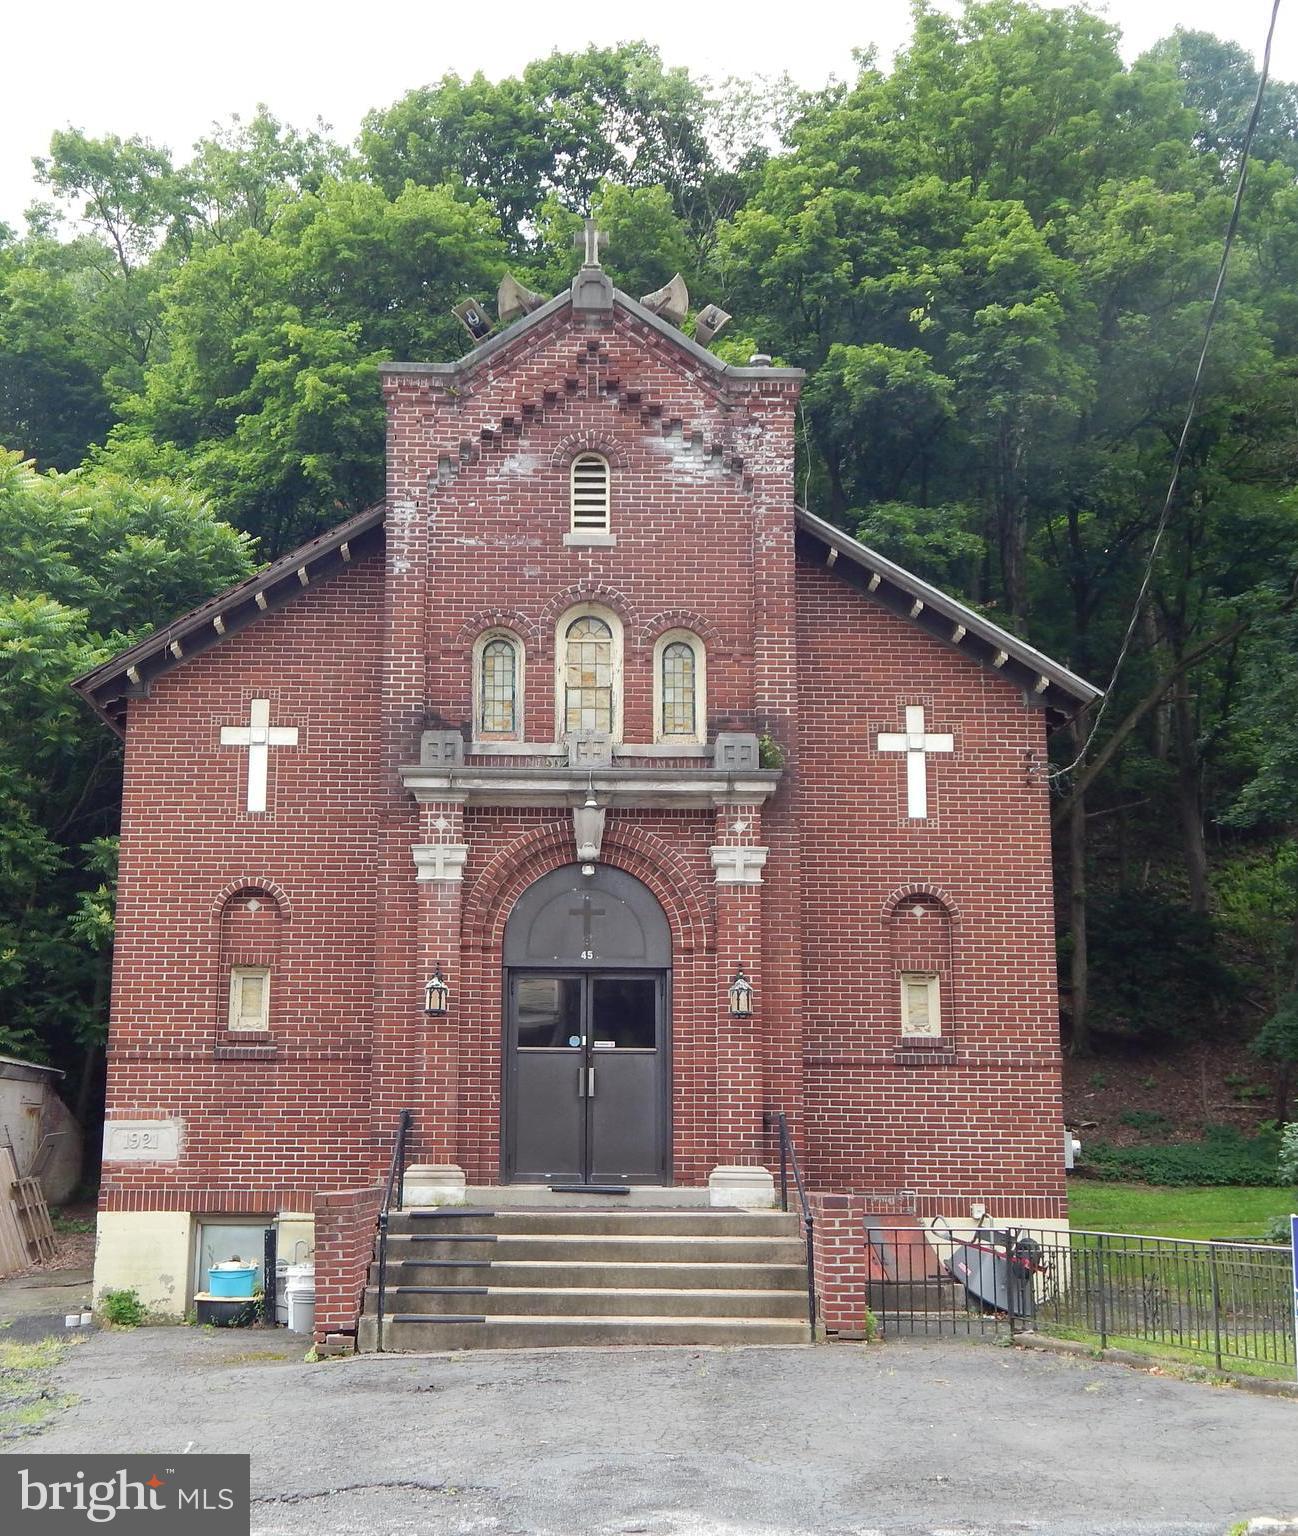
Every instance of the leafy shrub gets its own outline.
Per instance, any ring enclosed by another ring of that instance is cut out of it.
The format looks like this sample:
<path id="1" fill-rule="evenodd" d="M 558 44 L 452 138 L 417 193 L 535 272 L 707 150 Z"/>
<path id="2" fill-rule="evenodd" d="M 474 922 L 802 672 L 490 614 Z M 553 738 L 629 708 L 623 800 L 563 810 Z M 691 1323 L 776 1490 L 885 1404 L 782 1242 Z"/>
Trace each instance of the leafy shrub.
<path id="1" fill-rule="evenodd" d="M 1279 1136 L 1271 1130 L 1250 1138 L 1230 1127 L 1213 1127 L 1201 1142 L 1185 1143 L 1154 1142 L 1121 1148 L 1105 1142 L 1094 1142 L 1085 1147 L 1083 1172 L 1102 1180 L 1144 1182 L 1167 1185 L 1270 1185 L 1275 1183 Z"/>
<path id="2" fill-rule="evenodd" d="M 1298 1186 L 1298 1122 L 1292 1122 L 1283 1126 L 1278 1135 L 1278 1147 L 1277 1176 L 1280 1183 Z"/>
<path id="3" fill-rule="evenodd" d="M 1140 1132 L 1165 1130 L 1169 1124 L 1167 1117 L 1160 1112 L 1135 1109 L 1125 1111 L 1119 1116 L 1120 1123 Z"/>
<path id="4" fill-rule="evenodd" d="M 1276 1217 L 1267 1225 L 1262 1234 L 1263 1242 L 1287 1245 L 1291 1242 L 1291 1231 L 1290 1216 L 1282 1215 Z"/>
<path id="5" fill-rule="evenodd" d="M 763 733 L 759 738 L 759 766 L 764 769 L 780 769 L 785 766 L 786 758 L 785 750 L 775 738 L 768 733 Z"/>
<path id="6" fill-rule="evenodd" d="M 135 1289 L 105 1290 L 100 1300 L 99 1309 L 104 1319 L 114 1327 L 132 1328 L 140 1325 L 147 1320 L 147 1311 Z"/>

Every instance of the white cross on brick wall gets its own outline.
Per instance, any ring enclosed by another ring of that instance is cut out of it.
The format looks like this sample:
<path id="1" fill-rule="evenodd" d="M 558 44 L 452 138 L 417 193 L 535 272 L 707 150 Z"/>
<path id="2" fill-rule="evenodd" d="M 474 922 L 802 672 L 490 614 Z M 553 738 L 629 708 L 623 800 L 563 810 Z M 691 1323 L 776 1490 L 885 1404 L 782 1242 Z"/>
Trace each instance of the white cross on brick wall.
<path id="1" fill-rule="evenodd" d="M 924 819 L 928 817 L 927 772 L 927 754 L 946 754 L 954 751 L 954 737 L 948 733 L 926 733 L 923 706 L 908 706 L 905 710 L 905 733 L 880 733 L 876 739 L 879 752 L 906 753 L 908 815 L 909 819 Z"/>
<path id="2" fill-rule="evenodd" d="M 273 746 L 297 746 L 299 730 L 295 727 L 271 727 L 269 723 L 270 705 L 267 699 L 252 699 L 250 706 L 249 725 L 245 726 L 226 726 L 221 728 L 220 741 L 223 746 L 238 746 L 248 749 L 247 811 L 254 814 L 266 812 L 269 750 Z"/>

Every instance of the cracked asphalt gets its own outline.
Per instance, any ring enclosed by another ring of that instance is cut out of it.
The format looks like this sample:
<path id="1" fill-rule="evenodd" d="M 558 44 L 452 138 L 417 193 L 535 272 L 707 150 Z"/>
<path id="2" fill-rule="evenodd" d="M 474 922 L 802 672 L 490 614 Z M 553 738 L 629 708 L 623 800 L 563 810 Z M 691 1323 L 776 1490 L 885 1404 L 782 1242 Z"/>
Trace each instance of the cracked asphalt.
<path id="1" fill-rule="evenodd" d="M 1298 1404 L 1077 1359 L 954 1341 L 748 1349 L 617 1349 L 358 1358 L 304 1365 L 304 1340 L 287 1334 L 160 1329 L 92 1334 L 66 1353 L 53 1383 L 78 1401 L 39 1435 L 5 1445 L 4 1451 L 250 1452 L 255 1536 L 633 1536 L 1186 1536 L 1218 1536 L 1243 1516 L 1298 1513 Z"/>

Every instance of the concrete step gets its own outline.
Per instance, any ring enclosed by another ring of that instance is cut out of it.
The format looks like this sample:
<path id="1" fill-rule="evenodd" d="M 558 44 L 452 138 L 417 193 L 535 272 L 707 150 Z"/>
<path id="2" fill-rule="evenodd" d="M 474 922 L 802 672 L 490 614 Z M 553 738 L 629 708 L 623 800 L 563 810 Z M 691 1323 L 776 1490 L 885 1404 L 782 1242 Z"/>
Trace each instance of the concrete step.
<path id="1" fill-rule="evenodd" d="M 763 1237 L 798 1237 L 800 1223 L 796 1214 L 780 1212 L 745 1212 L 726 1210 L 537 1210 L 504 1208 L 496 1212 L 452 1207 L 391 1213 L 389 1221 L 389 1234 L 436 1234 L 555 1235 Z"/>
<path id="2" fill-rule="evenodd" d="M 386 1352 L 435 1352 L 466 1349 L 594 1346 L 807 1344 L 811 1334 L 806 1320 L 686 1316 L 619 1317 L 578 1315 L 558 1317 L 501 1314 L 487 1318 L 466 1314 L 461 1322 L 404 1314 L 384 1321 L 384 1348 Z M 361 1318 L 357 1347 L 366 1352 L 376 1348 L 376 1320 L 371 1314 Z"/>
<path id="3" fill-rule="evenodd" d="M 796 1237 L 654 1236 L 573 1233 L 555 1234 L 492 1234 L 421 1232 L 389 1236 L 388 1260 L 452 1258 L 583 1263 L 655 1262 L 674 1263 L 797 1263 L 805 1259 L 805 1245 Z"/>
<path id="4" fill-rule="evenodd" d="M 494 1261 L 463 1254 L 453 1261 L 418 1259 L 394 1263 L 390 1253 L 387 1271 L 387 1285 L 471 1285 L 552 1289 L 569 1287 L 606 1290 L 647 1289 L 789 1290 L 805 1295 L 806 1266 L 798 1263 L 677 1263 L 648 1262 L 596 1263 L 552 1261 Z M 377 1286 L 378 1264 L 372 1262 L 369 1273 L 370 1288 Z"/>
<path id="5" fill-rule="evenodd" d="M 558 1316 L 644 1317 L 679 1316 L 742 1318 L 807 1318 L 806 1289 L 760 1289 L 644 1288 L 448 1285 L 436 1283 L 428 1285 L 387 1287 L 384 1315 L 440 1314 Z M 371 1288 L 365 1298 L 365 1313 L 377 1313 L 377 1289 Z"/>

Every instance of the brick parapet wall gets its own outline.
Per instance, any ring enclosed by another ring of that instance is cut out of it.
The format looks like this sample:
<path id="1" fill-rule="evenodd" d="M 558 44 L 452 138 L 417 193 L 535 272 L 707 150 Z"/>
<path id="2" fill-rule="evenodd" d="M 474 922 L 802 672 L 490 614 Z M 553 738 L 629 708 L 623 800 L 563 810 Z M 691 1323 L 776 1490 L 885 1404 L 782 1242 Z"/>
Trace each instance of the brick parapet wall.
<path id="1" fill-rule="evenodd" d="M 808 1197 L 814 1222 L 815 1276 L 820 1322 L 830 1333 L 861 1333 L 865 1327 L 869 1268 L 864 1219 L 867 1204 L 860 1195 L 814 1192 Z"/>
<path id="2" fill-rule="evenodd" d="M 354 1189 L 322 1192 L 314 1198 L 315 1324 L 314 1337 L 321 1344 L 332 1334 L 356 1334 L 369 1265 L 372 1259 L 376 1224 L 383 1199 L 384 1186 L 377 1184 Z"/>

